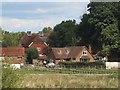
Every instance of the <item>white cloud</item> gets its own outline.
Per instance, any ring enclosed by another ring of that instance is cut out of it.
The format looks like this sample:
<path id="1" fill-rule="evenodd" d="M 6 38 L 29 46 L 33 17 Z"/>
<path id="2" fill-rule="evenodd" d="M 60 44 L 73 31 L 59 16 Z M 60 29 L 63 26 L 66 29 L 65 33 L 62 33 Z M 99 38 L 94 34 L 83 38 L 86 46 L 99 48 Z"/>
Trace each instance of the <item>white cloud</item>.
<path id="1" fill-rule="evenodd" d="M 37 32 L 43 29 L 44 27 L 49 26 L 53 28 L 56 24 L 57 22 L 58 24 L 58 21 L 54 19 L 50 20 L 45 19 L 41 20 L 31 19 L 32 20 L 23 19 L 19 19 L 11 18 L 13 19 L 9 18 L 5 18 L 2 20 L 2 24 L 0 23 L 3 29 L 7 30 L 8 31 L 16 32 L 21 31 L 26 31 L 31 30 L 33 32 Z"/>
<path id="2" fill-rule="evenodd" d="M 47 13 L 47 10 L 46 9 L 38 8 L 34 10 L 23 10 L 20 12 L 31 13 Z M 15 12 L 19 12 L 21 11 L 17 11 Z"/>
<path id="3" fill-rule="evenodd" d="M 90 2 L 90 0 L 2 0 L 2 2 Z"/>
<path id="4" fill-rule="evenodd" d="M 78 20 L 77 21 L 78 24 L 80 20 L 79 17 L 80 16 L 86 11 L 85 8 L 86 10 L 86 5 L 88 2 L 84 4 L 76 3 L 60 3 L 60 6 L 59 3 L 57 7 L 54 7 L 54 4 L 53 7 L 47 7 L 49 8 L 40 7 L 28 9 L 26 10 L 27 9 L 17 10 L 8 10 L 7 13 L 9 13 L 8 16 L 3 16 L 3 18 L 2 23 L 0 20 L 0 26 L 1 24 L 2 28 L 8 31 L 13 31 L 15 32 L 20 31 L 24 31 L 31 30 L 33 32 L 37 32 L 43 29 L 44 27 L 49 26 L 53 28 L 57 23 L 58 25 L 61 21 L 65 20 L 72 19 Z M 10 17 L 9 15 L 10 13 Z"/>
<path id="5" fill-rule="evenodd" d="M 34 12 L 39 13 L 45 13 L 48 12 L 44 9 L 39 8 Z"/>
<path id="6" fill-rule="evenodd" d="M 26 19 L 22 19 L 10 18 L 3 18 L 1 23 L 0 21 L 0 24 L 1 28 L 7 31 L 14 32 L 22 31 L 26 31 L 31 30 L 29 31 L 36 32 L 41 31 L 44 27 L 48 27 L 49 26 L 53 28 L 55 25 L 61 23 L 61 21 L 66 20 L 70 20 L 68 19 L 72 20 L 74 18 L 68 18 L 62 17 L 58 19 L 56 18 L 52 18 L 48 20 L 49 19 L 36 20 L 38 19 L 29 19 L 31 20 Z"/>

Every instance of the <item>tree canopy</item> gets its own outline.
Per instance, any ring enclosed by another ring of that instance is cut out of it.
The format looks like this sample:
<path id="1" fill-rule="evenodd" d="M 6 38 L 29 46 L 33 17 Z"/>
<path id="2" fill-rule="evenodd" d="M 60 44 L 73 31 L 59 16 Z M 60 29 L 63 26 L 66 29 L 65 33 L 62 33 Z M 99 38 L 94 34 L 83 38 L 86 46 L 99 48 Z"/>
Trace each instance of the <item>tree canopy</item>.
<path id="1" fill-rule="evenodd" d="M 50 33 L 52 32 L 52 28 L 50 27 L 44 27 L 42 31 L 43 31 L 43 33 L 51 34 Z"/>
<path id="2" fill-rule="evenodd" d="M 62 47 L 76 45 L 83 45 L 87 46 L 89 45 L 92 47 L 93 53 L 97 53 L 98 51 L 105 56 L 109 56 L 115 54 L 118 56 L 120 53 L 120 2 L 90 2 L 88 5 L 88 9 L 89 13 L 85 13 L 81 19 L 81 22 L 78 24 L 76 24 L 75 20 L 62 21 L 62 22 L 54 27 L 53 31 L 50 36 L 49 38 L 49 42 L 50 46 L 58 47 Z M 114 50 L 114 54 L 113 52 Z"/>
<path id="3" fill-rule="evenodd" d="M 26 32 L 16 32 L 16 33 L 3 30 L 0 28 L 0 34 L 1 32 L 0 37 L 1 35 L 0 40 L 1 42 L 2 40 L 2 45 L 3 47 L 7 47 L 18 46 L 19 44 L 19 42 L 21 38 L 25 33 Z"/>
<path id="4" fill-rule="evenodd" d="M 90 44 L 94 49 L 97 48 L 105 55 L 109 55 L 111 50 L 117 49 L 115 53 L 120 52 L 120 24 L 119 26 L 120 20 L 120 14 L 119 16 L 120 12 L 119 9 L 120 3 L 108 2 L 90 2 L 92 3 L 88 4 L 88 9 L 89 13 L 88 14 L 84 14 L 79 25 L 78 34 L 78 36 L 82 37 L 82 43 L 86 44 Z"/>
<path id="5" fill-rule="evenodd" d="M 51 45 L 49 46 L 58 47 L 62 47 L 76 45 L 78 40 L 76 37 L 76 35 L 77 25 L 75 20 L 65 20 L 67 21 L 62 21 L 61 23 L 56 25 L 53 30 L 53 31 L 49 37 L 49 41 L 47 42 Z"/>

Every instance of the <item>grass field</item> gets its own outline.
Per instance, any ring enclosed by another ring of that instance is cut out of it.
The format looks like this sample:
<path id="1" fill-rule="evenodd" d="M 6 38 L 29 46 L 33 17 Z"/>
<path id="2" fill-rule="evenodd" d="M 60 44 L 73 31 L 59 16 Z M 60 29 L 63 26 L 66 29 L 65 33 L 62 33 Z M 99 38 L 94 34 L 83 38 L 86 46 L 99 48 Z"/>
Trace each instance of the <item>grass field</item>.
<path id="1" fill-rule="evenodd" d="M 22 82 L 17 86 L 20 88 L 118 88 L 118 76 L 116 75 L 110 75 L 94 74 L 88 74 L 90 75 L 86 74 L 24 74 L 26 75 L 22 78 Z"/>
<path id="2" fill-rule="evenodd" d="M 99 69 L 66 69 L 68 68 L 60 69 L 52 69 L 48 68 L 50 69 L 21 69 L 17 71 L 20 72 L 24 72 L 26 74 L 114 74 L 118 75 L 119 72 L 120 74 L 120 70 L 113 70 Z"/>
<path id="3" fill-rule="evenodd" d="M 23 73 L 24 74 L 24 78 L 23 76 L 22 80 L 18 86 L 18 88 L 118 88 L 118 74 L 120 71 L 120 70 L 114 70 L 98 69 L 21 69 L 16 71 L 19 73 Z"/>

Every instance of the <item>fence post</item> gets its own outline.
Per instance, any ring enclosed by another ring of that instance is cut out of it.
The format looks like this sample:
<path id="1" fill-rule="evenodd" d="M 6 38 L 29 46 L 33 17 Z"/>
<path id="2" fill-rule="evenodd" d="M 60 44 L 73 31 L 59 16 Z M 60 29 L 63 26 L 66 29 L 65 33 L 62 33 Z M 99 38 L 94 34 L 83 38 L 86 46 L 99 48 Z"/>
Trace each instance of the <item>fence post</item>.
<path id="1" fill-rule="evenodd" d="M 96 70 L 96 65 L 95 68 Z"/>
<path id="2" fill-rule="evenodd" d="M 101 68 L 102 70 L 102 66 L 101 64 Z"/>
<path id="3" fill-rule="evenodd" d="M 90 65 L 89 68 L 90 70 Z"/>

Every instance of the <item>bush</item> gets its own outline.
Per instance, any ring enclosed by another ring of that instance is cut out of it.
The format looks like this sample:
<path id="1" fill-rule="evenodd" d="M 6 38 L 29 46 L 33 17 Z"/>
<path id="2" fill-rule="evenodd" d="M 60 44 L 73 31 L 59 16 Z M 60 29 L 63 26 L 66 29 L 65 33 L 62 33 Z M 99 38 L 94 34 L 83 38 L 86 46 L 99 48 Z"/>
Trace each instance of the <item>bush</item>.
<path id="1" fill-rule="evenodd" d="M 38 59 L 39 56 L 38 51 L 35 47 L 32 47 L 28 49 L 27 54 L 28 55 L 30 55 L 32 59 Z"/>
<path id="2" fill-rule="evenodd" d="M 90 67 L 88 66 L 93 67 L 104 67 L 105 69 L 105 63 L 101 62 L 60 62 L 59 65 L 63 65 L 67 67 Z"/>
<path id="3" fill-rule="evenodd" d="M 16 71 L 11 68 L 10 69 L 10 65 L 3 65 L 2 70 L 2 88 L 16 88 L 18 83 L 20 79 L 20 75 L 16 73 Z"/>
<path id="4" fill-rule="evenodd" d="M 27 57 L 27 61 L 29 64 L 33 64 L 33 59 L 38 59 L 39 55 L 37 49 L 34 47 L 30 47 L 32 48 L 27 49 L 26 53 Z"/>

